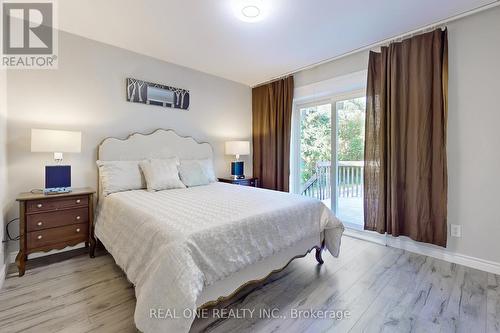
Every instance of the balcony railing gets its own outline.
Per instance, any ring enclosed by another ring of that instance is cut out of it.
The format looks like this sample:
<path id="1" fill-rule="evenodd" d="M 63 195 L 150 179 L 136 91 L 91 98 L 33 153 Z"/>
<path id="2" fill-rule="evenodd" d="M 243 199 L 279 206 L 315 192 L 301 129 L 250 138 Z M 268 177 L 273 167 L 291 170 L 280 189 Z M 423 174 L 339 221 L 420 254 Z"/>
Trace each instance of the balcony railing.
<path id="1" fill-rule="evenodd" d="M 339 161 L 337 164 L 337 183 L 338 197 L 363 197 L 363 183 L 364 161 Z M 302 195 L 316 198 L 320 200 L 330 199 L 331 195 L 331 161 L 319 161 L 316 165 L 316 173 L 303 185 Z"/>

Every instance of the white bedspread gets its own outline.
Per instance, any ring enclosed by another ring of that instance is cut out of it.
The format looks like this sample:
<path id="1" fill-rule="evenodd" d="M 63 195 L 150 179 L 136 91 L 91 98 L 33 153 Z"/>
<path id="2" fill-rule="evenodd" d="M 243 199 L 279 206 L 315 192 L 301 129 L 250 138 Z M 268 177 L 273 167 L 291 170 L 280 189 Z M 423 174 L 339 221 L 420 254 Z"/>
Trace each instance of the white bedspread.
<path id="1" fill-rule="evenodd" d="M 194 318 L 184 318 L 184 309 L 195 309 L 197 298 L 205 285 L 209 285 L 245 267 L 284 249 L 305 238 L 325 231 L 326 247 L 334 256 L 338 255 L 343 226 L 321 201 L 286 193 L 220 183 L 214 183 L 204 186 L 155 192 L 148 192 L 143 190 L 115 193 L 101 200 L 95 230 L 96 234 L 134 285 L 137 299 L 135 322 L 138 329 L 144 332 L 188 332 Z M 151 318 L 150 309 L 169 310 L 163 319 Z M 180 319 L 168 319 L 174 311 Z"/>

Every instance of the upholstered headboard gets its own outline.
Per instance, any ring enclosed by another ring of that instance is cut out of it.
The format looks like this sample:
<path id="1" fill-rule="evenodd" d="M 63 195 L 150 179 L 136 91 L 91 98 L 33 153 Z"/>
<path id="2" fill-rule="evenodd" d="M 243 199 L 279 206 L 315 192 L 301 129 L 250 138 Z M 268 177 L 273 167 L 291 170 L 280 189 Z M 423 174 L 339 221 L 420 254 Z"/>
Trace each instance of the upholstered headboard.
<path id="1" fill-rule="evenodd" d="M 182 137 L 172 130 L 158 129 L 149 134 L 136 133 L 129 135 L 126 139 L 110 138 L 105 139 L 98 147 L 98 159 L 105 161 L 128 160 L 140 160 L 152 158 L 168 158 L 176 156 L 180 159 L 204 159 L 208 158 L 213 159 L 213 148 L 209 143 L 203 142 L 197 142 L 193 137 Z M 101 190 L 100 181 L 99 176 L 99 187 Z"/>

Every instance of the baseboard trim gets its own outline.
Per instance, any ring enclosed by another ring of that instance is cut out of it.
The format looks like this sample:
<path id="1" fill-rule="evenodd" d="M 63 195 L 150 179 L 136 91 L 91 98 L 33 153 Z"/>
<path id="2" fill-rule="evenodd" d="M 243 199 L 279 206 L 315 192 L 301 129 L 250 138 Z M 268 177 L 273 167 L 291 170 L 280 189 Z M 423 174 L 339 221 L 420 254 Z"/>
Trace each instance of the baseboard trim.
<path id="1" fill-rule="evenodd" d="M 7 264 L 4 263 L 0 268 L 0 290 L 2 289 L 6 276 L 7 268 Z"/>
<path id="2" fill-rule="evenodd" d="M 59 250 L 53 250 L 46 252 L 39 252 L 28 255 L 28 259 L 33 259 L 42 257 L 50 255 L 64 252 L 82 248 L 85 247 L 85 243 L 81 243 L 74 246 L 69 246 L 63 249 Z M 15 263 L 15 259 L 17 255 L 18 251 L 14 251 L 16 252 L 10 252 L 8 258 L 9 256 L 9 264 Z"/>
<path id="3" fill-rule="evenodd" d="M 483 259 L 449 251 L 447 249 L 432 245 L 416 242 L 406 237 L 397 237 L 387 236 L 387 245 L 392 247 L 401 249 L 435 258 L 469 267 L 472 268 L 500 275 L 500 263 Z"/>
<path id="4" fill-rule="evenodd" d="M 354 238 L 363 240 L 386 246 L 387 244 L 386 239 L 386 235 L 379 234 L 375 232 L 365 231 L 348 228 L 346 228 L 344 232 L 344 235 Z"/>
<path id="5" fill-rule="evenodd" d="M 358 230 L 346 229 L 344 234 L 347 236 L 383 245 L 388 246 L 431 257 L 453 263 L 484 271 L 495 274 L 500 275 L 500 263 L 470 256 L 450 251 L 444 248 L 414 241 L 407 237 L 394 237 L 373 232 L 369 232 Z"/>
<path id="6" fill-rule="evenodd" d="M 500 263 L 449 251 L 443 248 L 427 244 L 416 242 L 406 237 L 395 237 L 383 235 L 372 232 L 368 232 L 351 229 L 346 229 L 344 233 L 346 236 L 372 242 L 377 244 L 405 250 L 411 252 L 458 264 L 480 270 L 495 274 L 500 275 Z M 68 247 L 61 250 L 54 250 L 44 253 L 35 253 L 30 255 L 29 259 L 37 258 L 49 255 L 68 251 L 85 247 L 83 243 L 72 247 Z M 6 269 L 10 263 L 15 263 L 15 258 L 18 252 L 11 252 L 9 255 L 9 262 L 0 267 L 0 290 L 6 277 Z"/>

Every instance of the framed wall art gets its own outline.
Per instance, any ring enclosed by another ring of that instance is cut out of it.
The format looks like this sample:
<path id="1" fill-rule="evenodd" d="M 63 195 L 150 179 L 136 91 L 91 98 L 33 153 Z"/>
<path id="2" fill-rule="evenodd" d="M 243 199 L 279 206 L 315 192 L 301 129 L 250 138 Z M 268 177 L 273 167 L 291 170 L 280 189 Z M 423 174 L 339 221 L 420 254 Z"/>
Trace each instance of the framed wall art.
<path id="1" fill-rule="evenodd" d="M 132 78 L 127 78 L 126 87 L 127 85 L 127 101 L 132 102 L 159 106 L 187 110 L 189 109 L 190 99 L 190 94 L 189 90 L 153 83 Z"/>

